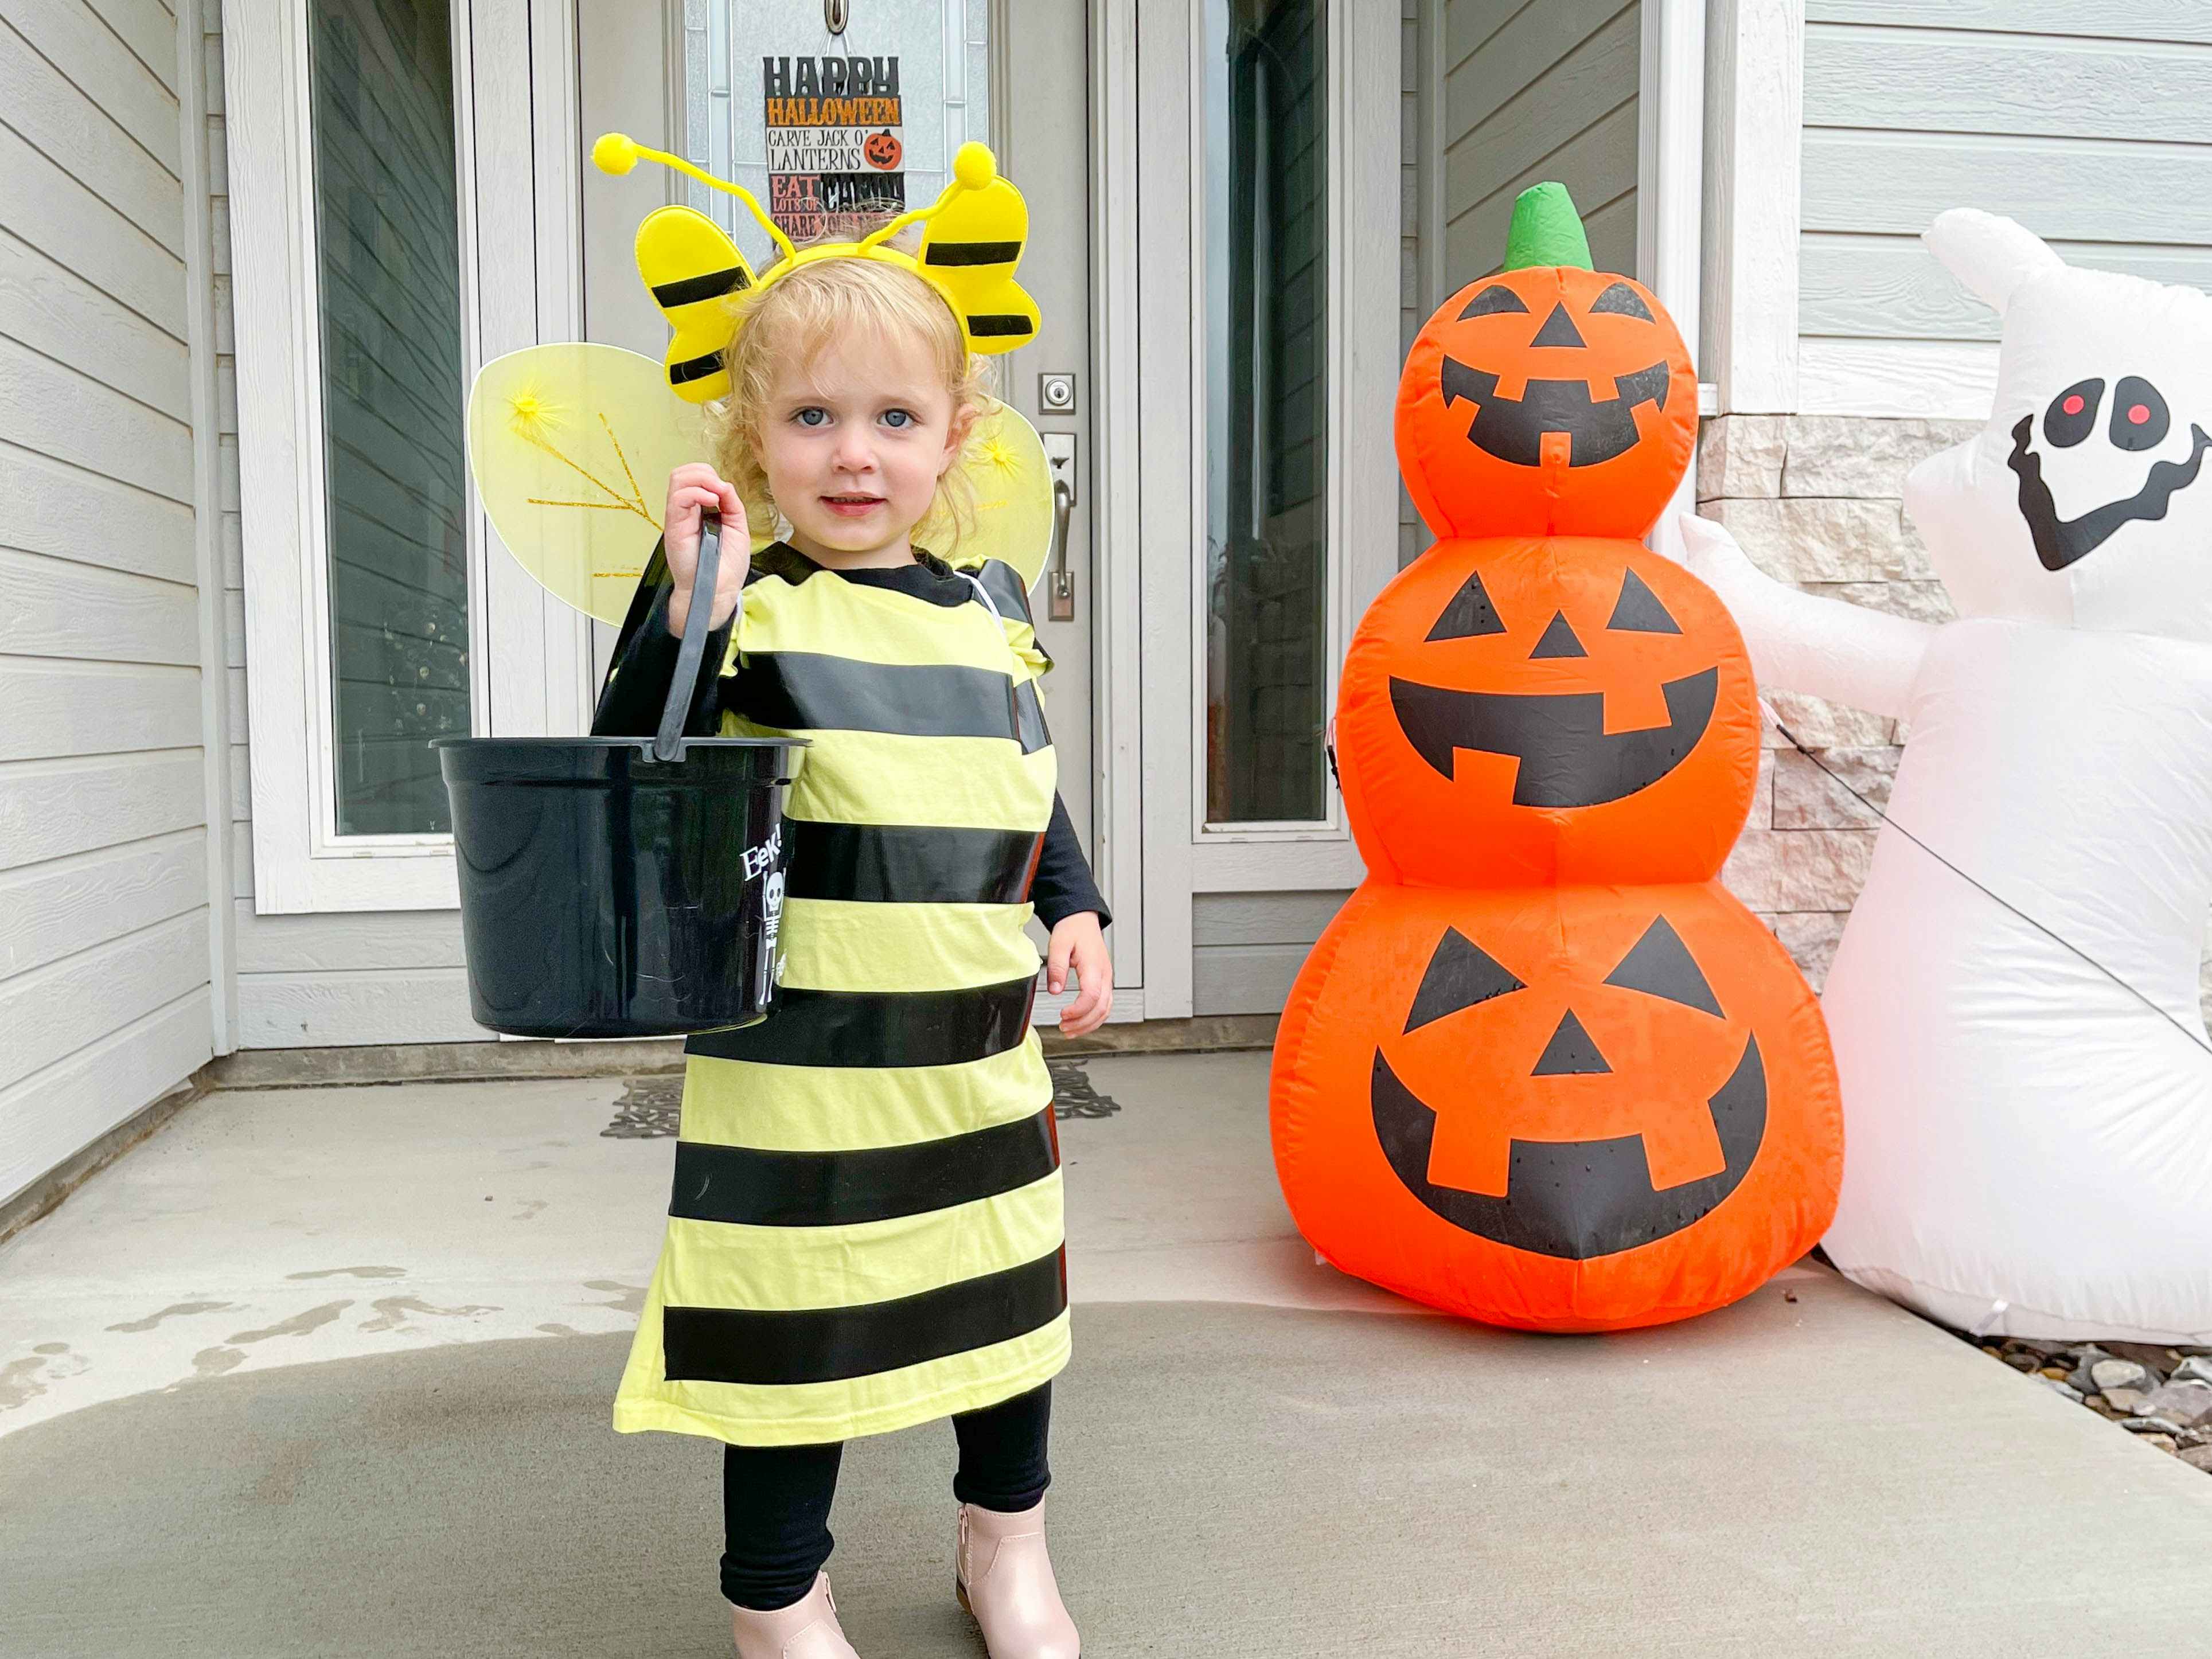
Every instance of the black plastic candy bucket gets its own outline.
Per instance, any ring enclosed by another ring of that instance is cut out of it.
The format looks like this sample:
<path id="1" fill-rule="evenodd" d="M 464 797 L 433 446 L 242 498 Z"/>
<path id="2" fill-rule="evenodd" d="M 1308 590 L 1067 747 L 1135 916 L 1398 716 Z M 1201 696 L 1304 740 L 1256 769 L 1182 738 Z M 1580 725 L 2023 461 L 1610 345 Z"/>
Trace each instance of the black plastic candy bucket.
<path id="1" fill-rule="evenodd" d="M 711 518 L 702 540 L 695 595 L 657 737 L 436 738 L 451 805 L 472 1018 L 494 1031 L 532 1037 L 630 1037 L 673 1035 L 753 1024 L 766 1016 L 774 1000 L 786 856 L 782 805 L 805 740 L 683 737 L 682 729 L 704 660 L 714 584 L 720 539 Z"/>

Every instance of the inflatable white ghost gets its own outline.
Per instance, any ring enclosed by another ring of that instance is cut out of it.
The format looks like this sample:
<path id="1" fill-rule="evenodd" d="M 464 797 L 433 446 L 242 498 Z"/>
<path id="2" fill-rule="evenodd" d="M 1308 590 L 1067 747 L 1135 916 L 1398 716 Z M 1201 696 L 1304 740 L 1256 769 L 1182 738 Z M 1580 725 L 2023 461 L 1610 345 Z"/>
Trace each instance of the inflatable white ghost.
<path id="1" fill-rule="evenodd" d="M 1940 216 L 1925 240 L 1954 275 L 2004 318 L 1995 409 L 1978 436 L 1914 468 L 1904 498 L 1961 619 L 1934 627 L 1808 595 L 1763 576 L 1717 524 L 1684 518 L 1670 549 L 1721 592 L 1743 629 L 1759 680 L 1905 719 L 1908 739 L 1863 894 L 1847 925 L 1824 993 L 1846 1118 L 1840 1211 L 1824 1245 L 1844 1274 L 1948 1323 L 1992 1335 L 2212 1342 L 2212 1045 L 2198 1009 L 2198 959 L 2212 906 L 2212 295 L 2071 266 L 2012 221 L 1960 210 Z"/>

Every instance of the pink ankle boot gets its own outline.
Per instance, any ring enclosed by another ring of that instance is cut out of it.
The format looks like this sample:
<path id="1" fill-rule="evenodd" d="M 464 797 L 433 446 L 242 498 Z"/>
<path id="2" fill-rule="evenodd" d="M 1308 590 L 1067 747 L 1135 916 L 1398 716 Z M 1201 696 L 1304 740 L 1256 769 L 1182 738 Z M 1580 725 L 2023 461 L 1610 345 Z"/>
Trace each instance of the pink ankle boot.
<path id="1" fill-rule="evenodd" d="M 959 1506 L 956 1577 L 957 1599 L 978 1621 L 991 1659 L 1079 1659 L 1081 1639 L 1060 1596 L 1047 1548 L 1042 1501 L 1027 1511 L 1008 1514 L 964 1504 Z"/>
<path id="2" fill-rule="evenodd" d="M 818 1574 L 813 1587 L 801 1601 L 784 1608 L 765 1612 L 733 1607 L 733 1632 L 738 1659 L 859 1659 L 840 1627 L 826 1572 Z"/>

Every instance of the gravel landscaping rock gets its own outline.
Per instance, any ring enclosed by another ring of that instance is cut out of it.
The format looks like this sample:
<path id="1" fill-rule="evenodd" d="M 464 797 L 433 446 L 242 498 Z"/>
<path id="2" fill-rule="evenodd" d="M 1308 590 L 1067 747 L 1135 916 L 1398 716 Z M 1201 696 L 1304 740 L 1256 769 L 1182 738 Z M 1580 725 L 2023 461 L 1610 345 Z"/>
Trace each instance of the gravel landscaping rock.
<path id="1" fill-rule="evenodd" d="M 1999 1342 L 1955 1331 L 1952 1334 L 2039 1384 L 2083 1405 L 2192 1468 L 2212 1474 L 2212 1346 L 2160 1346 L 2130 1342 L 2059 1343 L 2012 1338 Z"/>
<path id="2" fill-rule="evenodd" d="M 2096 1389 L 2106 1394 L 2109 1399 L 2116 1390 L 2133 1390 L 2146 1391 L 2158 1385 L 2145 1366 L 2135 1361 L 2119 1358 L 2110 1358 L 2094 1363 L 2088 1368 L 2091 1379 Z"/>
<path id="3" fill-rule="evenodd" d="M 2212 1383 L 2186 1381 L 2170 1382 L 2146 1394 L 2137 1409 L 2142 1415 L 2170 1419 L 2190 1429 L 2212 1419 Z"/>

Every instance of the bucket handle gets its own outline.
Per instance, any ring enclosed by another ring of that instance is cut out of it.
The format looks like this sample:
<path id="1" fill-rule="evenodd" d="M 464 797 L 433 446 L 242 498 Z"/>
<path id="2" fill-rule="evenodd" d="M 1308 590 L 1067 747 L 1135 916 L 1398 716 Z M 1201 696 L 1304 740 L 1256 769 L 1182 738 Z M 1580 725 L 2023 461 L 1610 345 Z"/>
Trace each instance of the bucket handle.
<path id="1" fill-rule="evenodd" d="M 671 763 L 681 757 L 688 715 L 694 700 L 710 633 L 712 603 L 719 571 L 720 520 L 716 514 L 703 514 L 690 610 L 666 701 L 651 750 L 654 760 Z"/>

